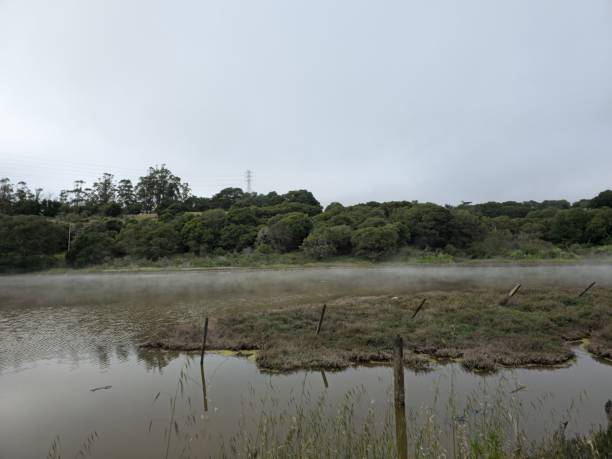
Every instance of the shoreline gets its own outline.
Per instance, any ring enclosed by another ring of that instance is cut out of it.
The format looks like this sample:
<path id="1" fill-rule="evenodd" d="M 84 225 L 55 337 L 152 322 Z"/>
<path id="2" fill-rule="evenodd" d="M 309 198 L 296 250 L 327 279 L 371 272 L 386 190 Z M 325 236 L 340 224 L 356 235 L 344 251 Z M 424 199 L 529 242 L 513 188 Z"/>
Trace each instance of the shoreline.
<path id="1" fill-rule="evenodd" d="M 466 369 L 476 371 L 492 371 L 501 367 L 552 366 L 565 364 L 575 357 L 572 344 L 580 341 L 582 348 L 595 357 L 608 360 L 612 350 L 612 289 L 600 288 L 581 299 L 573 289 L 525 288 L 507 304 L 502 304 L 504 290 L 488 288 L 419 292 L 418 298 L 413 295 L 344 296 L 328 302 L 321 334 L 314 333 L 321 314 L 321 307 L 313 304 L 282 306 L 265 311 L 247 307 L 228 314 L 211 315 L 207 348 L 238 351 L 257 350 L 256 359 L 259 368 L 266 370 L 291 371 L 301 369 L 343 369 L 356 364 L 391 361 L 393 337 L 403 335 L 405 342 L 405 365 L 425 370 L 432 361 L 457 360 Z M 145 347 L 182 351 L 195 351 L 201 348 L 201 326 L 194 324 L 183 324 L 164 331 L 156 340 L 144 343 Z M 421 298 L 428 301 L 421 312 L 419 305 Z"/>
<path id="2" fill-rule="evenodd" d="M 265 263 L 248 265 L 232 264 L 213 266 L 182 266 L 178 265 L 160 266 L 140 266 L 110 267 L 102 265 L 83 268 L 71 268 L 65 267 L 36 271 L 20 271 L 0 273 L 0 277 L 32 275 L 101 274 L 158 273 L 203 272 L 248 271 L 294 271 L 324 269 L 379 269 L 409 267 L 414 268 L 477 268 L 488 267 L 492 268 L 503 267 L 547 267 L 596 266 L 612 266 L 612 257 L 592 258 L 514 260 L 510 259 L 487 259 L 463 260 L 439 262 L 424 262 L 416 260 L 375 262 L 357 259 L 335 262 Z"/>

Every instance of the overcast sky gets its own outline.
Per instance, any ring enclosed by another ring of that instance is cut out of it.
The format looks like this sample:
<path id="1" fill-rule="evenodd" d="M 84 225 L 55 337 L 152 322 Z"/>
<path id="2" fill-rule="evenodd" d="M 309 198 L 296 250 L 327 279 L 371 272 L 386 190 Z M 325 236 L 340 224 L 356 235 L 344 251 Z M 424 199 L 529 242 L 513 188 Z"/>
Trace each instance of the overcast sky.
<path id="1" fill-rule="evenodd" d="M 347 204 L 372 200 L 413 200 L 455 203 L 460 201 L 515 200 L 589 197 L 612 185 L 612 0 L 435 0 L 407 1 L 316 0 L 300 1 L 274 0 L 161 1 L 153 0 L 0 0 L 0 174 L 55 193 L 80 178 L 91 182 L 103 172 L 136 179 L 151 165 L 163 163 L 192 185 L 195 194 L 210 195 L 224 186 L 244 186 L 244 170 L 254 170 L 254 191 L 309 189 L 323 202 L 340 201 Z"/>

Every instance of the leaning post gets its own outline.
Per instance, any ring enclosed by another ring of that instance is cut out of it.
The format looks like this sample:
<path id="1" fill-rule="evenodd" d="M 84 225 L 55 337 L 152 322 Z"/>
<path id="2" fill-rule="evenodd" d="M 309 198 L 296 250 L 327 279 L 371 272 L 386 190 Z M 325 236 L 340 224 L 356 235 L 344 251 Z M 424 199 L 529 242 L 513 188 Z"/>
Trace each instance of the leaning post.
<path id="1" fill-rule="evenodd" d="M 578 298 L 580 298 L 584 296 L 590 289 L 596 285 L 596 282 L 593 282 L 587 286 L 578 296 Z"/>
<path id="2" fill-rule="evenodd" d="M 521 287 L 521 283 L 517 283 L 512 289 L 500 302 L 499 304 L 502 305 L 506 305 L 515 294 L 519 291 Z"/>
<path id="3" fill-rule="evenodd" d="M 317 337 L 318 336 L 320 332 L 322 325 L 326 309 L 326 304 L 324 304 L 322 309 L 316 332 Z"/>

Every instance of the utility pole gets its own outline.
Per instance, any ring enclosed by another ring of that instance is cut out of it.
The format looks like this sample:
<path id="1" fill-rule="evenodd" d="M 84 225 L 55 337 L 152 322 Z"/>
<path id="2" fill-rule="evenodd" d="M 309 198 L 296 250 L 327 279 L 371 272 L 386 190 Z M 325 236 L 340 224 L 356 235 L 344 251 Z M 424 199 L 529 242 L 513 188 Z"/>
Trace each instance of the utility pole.
<path id="1" fill-rule="evenodd" d="M 70 251 L 71 247 L 71 233 L 72 223 L 69 223 L 68 240 L 68 252 Z"/>
<path id="2" fill-rule="evenodd" d="M 246 181 L 247 187 L 247 193 L 251 193 L 252 191 L 252 186 L 253 174 L 251 170 L 247 170 L 245 174 Z"/>

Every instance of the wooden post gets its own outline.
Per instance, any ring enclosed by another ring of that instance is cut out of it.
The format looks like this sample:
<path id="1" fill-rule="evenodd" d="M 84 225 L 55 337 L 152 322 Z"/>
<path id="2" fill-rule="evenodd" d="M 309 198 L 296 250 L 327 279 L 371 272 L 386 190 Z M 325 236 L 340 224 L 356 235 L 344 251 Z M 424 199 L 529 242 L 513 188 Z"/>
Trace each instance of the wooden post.
<path id="1" fill-rule="evenodd" d="M 201 353 L 200 365 L 202 366 L 204 362 L 204 358 L 206 346 L 208 327 L 208 321 L 210 320 L 206 316 L 205 320 L 203 332 L 203 340 L 202 344 Z"/>
<path id="2" fill-rule="evenodd" d="M 425 297 L 416 309 L 411 318 L 413 320 L 420 311 L 426 302 L 427 300 Z"/>
<path id="3" fill-rule="evenodd" d="M 583 290 L 578 296 L 578 298 L 580 298 L 584 296 L 594 285 L 595 287 L 596 282 L 593 282 Z"/>
<path id="4" fill-rule="evenodd" d="M 521 283 L 517 283 L 512 289 L 507 295 L 507 296 L 502 299 L 499 304 L 504 305 L 508 304 L 509 300 L 519 291 L 521 287 Z"/>
<path id="5" fill-rule="evenodd" d="M 318 336 L 320 332 L 322 325 L 326 309 L 326 304 L 324 304 L 322 309 L 316 332 L 317 337 Z"/>
<path id="6" fill-rule="evenodd" d="M 395 415 L 396 435 L 398 459 L 407 459 L 407 440 L 405 402 L 404 371 L 403 348 L 403 341 L 400 335 L 395 337 L 394 353 L 393 357 L 394 363 L 394 397 Z"/>
<path id="7" fill-rule="evenodd" d="M 201 379 L 203 394 L 203 399 L 204 411 L 207 412 L 208 410 L 207 393 L 206 386 L 206 382 L 204 372 L 204 365 L 202 364 L 200 365 L 201 375 Z"/>
<path id="8" fill-rule="evenodd" d="M 610 400 L 608 400 L 604 406 L 604 408 L 608 422 L 609 429 L 610 428 L 612 428 L 612 401 Z"/>
<path id="9" fill-rule="evenodd" d="M 325 372 L 322 369 L 320 372 L 322 377 L 325 388 L 329 388 L 328 383 Z"/>

